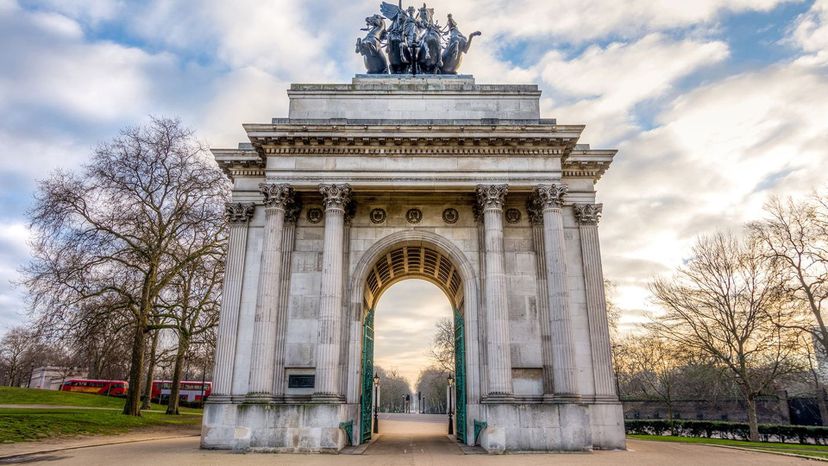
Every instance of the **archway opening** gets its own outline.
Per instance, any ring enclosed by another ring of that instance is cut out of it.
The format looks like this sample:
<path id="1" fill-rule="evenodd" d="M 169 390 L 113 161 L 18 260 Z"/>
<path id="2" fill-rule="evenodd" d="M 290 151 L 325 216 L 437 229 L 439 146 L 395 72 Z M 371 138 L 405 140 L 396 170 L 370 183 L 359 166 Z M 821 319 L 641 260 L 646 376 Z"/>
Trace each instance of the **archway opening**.
<path id="1" fill-rule="evenodd" d="M 395 433 L 453 433 L 459 441 L 465 441 L 466 386 L 465 381 L 465 336 L 463 320 L 463 280 L 459 271 L 448 256 L 426 245 L 410 244 L 393 248 L 379 257 L 371 268 L 365 281 L 363 299 L 363 327 L 361 365 L 361 441 L 365 444 L 382 425 Z M 437 332 L 443 335 L 435 346 Z"/>

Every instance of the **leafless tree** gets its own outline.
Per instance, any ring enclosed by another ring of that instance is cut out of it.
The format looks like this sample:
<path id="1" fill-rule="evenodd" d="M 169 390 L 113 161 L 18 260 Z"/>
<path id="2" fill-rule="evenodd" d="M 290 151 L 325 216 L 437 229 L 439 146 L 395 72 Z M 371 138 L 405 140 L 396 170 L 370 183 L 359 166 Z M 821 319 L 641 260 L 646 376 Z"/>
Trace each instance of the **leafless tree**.
<path id="1" fill-rule="evenodd" d="M 431 358 L 440 369 L 448 373 L 453 373 L 455 369 L 455 339 L 453 322 L 451 318 L 440 318 L 435 325 L 435 332 L 433 344 L 430 350 Z"/>
<path id="2" fill-rule="evenodd" d="M 2 366 L 4 374 L 4 384 L 10 386 L 19 386 L 31 376 L 31 371 L 30 354 L 37 343 L 34 333 L 29 329 L 24 326 L 11 328 L 0 341 L 0 366 Z"/>
<path id="3" fill-rule="evenodd" d="M 447 402 L 446 396 L 448 383 L 446 378 L 451 374 L 440 367 L 433 366 L 424 369 L 419 373 L 416 385 L 416 391 L 422 395 L 423 400 L 425 407 L 425 412 L 433 414 L 447 412 L 446 406 Z"/>
<path id="4" fill-rule="evenodd" d="M 785 314 L 786 298 L 778 269 L 763 259 L 759 246 L 755 241 L 738 239 L 732 234 L 719 233 L 709 237 L 700 238 L 692 250 L 692 258 L 670 279 L 658 279 L 650 286 L 657 302 L 666 312 L 657 322 L 658 331 L 682 347 L 705 352 L 725 367 L 738 385 L 746 402 L 751 440 L 758 440 L 756 398 L 782 376 L 796 370 L 795 355 L 798 349 L 796 333 L 774 323 L 782 321 Z"/>
<path id="5" fill-rule="evenodd" d="M 618 373 L 623 375 L 628 381 L 628 385 L 634 384 L 642 393 L 644 397 L 658 400 L 663 402 L 667 408 L 667 419 L 671 421 L 673 417 L 673 406 L 679 394 L 682 377 L 682 371 L 688 358 L 688 352 L 673 341 L 650 331 L 644 335 L 628 336 L 619 342 L 618 358 L 616 362 Z"/>
<path id="6" fill-rule="evenodd" d="M 375 374 L 379 376 L 380 380 L 381 393 L 379 406 L 380 412 L 403 412 L 404 406 L 405 396 L 411 394 L 409 382 L 394 369 L 386 370 L 378 366 L 374 366 Z"/>
<path id="7" fill-rule="evenodd" d="M 762 244 L 765 257 L 772 261 L 785 276 L 784 284 L 794 305 L 787 308 L 794 313 L 786 319 L 785 325 L 792 326 L 812 335 L 815 341 L 828 353 L 828 323 L 823 312 L 828 301 L 828 200 L 825 196 L 815 195 L 808 199 L 800 200 L 772 198 L 765 206 L 767 216 L 765 220 L 751 224 L 749 228 Z"/>
<path id="8" fill-rule="evenodd" d="M 154 119 L 149 125 L 125 130 L 110 142 L 100 145 L 79 174 L 57 172 L 39 185 L 35 206 L 30 213 L 33 233 L 33 258 L 24 271 L 35 315 L 46 326 L 52 322 L 72 327 L 85 301 L 105 297 L 111 305 L 101 309 L 108 313 L 115 312 L 127 316 L 131 341 L 129 380 L 130 386 L 123 414 L 138 415 L 148 331 L 155 329 L 152 318 L 159 304 L 159 297 L 181 270 L 223 241 L 224 230 L 213 226 L 222 224 L 223 202 L 227 199 L 228 182 L 202 148 L 178 120 Z"/>
<path id="9" fill-rule="evenodd" d="M 177 336 L 177 344 L 170 398 L 166 414 L 179 414 L 179 391 L 185 357 L 191 350 L 193 345 L 209 344 L 212 337 L 212 330 L 218 325 L 221 285 L 224 268 L 224 259 L 221 248 L 217 248 L 212 254 L 203 256 L 180 270 L 169 291 L 162 296 L 162 300 L 165 318 L 169 321 Z"/>

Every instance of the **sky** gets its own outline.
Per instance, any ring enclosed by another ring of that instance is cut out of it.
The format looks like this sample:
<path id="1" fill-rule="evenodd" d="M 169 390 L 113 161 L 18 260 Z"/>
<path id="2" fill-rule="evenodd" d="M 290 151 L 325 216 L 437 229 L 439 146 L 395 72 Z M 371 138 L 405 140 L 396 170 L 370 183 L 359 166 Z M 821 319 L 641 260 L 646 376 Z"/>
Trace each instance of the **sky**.
<path id="1" fill-rule="evenodd" d="M 587 124 L 581 141 L 595 148 L 619 148 L 618 157 L 597 187 L 604 210 L 601 231 L 605 276 L 616 284 L 615 302 L 622 310 L 621 329 L 632 330 L 653 308 L 647 285 L 655 275 L 666 274 L 685 261 L 695 236 L 729 228 L 760 217 L 762 205 L 772 195 L 801 195 L 825 186 L 828 145 L 828 0 L 627 0 L 453 0 L 434 5 L 438 21 L 451 12 L 465 34 L 480 29 L 461 70 L 475 76 L 478 83 L 538 83 L 542 91 L 542 116 L 567 124 Z M 148 116 L 179 116 L 210 147 L 233 147 L 245 138 L 241 125 L 287 115 L 286 90 L 291 82 L 347 82 L 364 68 L 353 46 L 366 17 L 378 12 L 379 1 L 238 0 L 234 1 L 0 0 L 0 299 L 0 331 L 26 319 L 22 291 L 11 286 L 28 254 L 26 213 L 37 181 L 56 168 L 74 168 L 88 157 L 94 145 L 115 135 L 119 129 L 148 121 Z"/>

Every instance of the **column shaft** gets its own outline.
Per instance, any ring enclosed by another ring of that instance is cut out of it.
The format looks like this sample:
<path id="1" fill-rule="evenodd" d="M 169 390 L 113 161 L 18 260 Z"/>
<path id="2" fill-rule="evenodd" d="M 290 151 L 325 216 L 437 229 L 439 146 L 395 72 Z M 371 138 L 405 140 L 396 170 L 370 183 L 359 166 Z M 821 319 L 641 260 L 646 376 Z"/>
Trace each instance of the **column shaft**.
<path id="1" fill-rule="evenodd" d="M 543 211 L 536 197 L 531 197 L 527 206 L 532 227 L 533 246 L 536 256 L 537 294 L 541 336 L 541 347 L 543 371 L 543 392 L 545 396 L 551 397 L 554 392 L 553 377 L 553 362 L 551 327 L 549 308 L 548 284 L 544 243 Z"/>
<path id="2" fill-rule="evenodd" d="M 579 224 L 579 229 L 584 269 L 586 300 L 590 333 L 591 347 L 595 385 L 595 393 L 597 397 L 617 399 L 616 388 L 613 375 L 611 347 L 607 317 L 606 304 L 598 230 L 598 223 L 602 210 L 602 205 L 598 204 L 575 205 L 575 211 Z"/>
<path id="3" fill-rule="evenodd" d="M 226 211 L 226 217 L 229 223 L 229 232 L 222 300 L 216 347 L 213 393 L 213 398 L 228 397 L 231 393 L 233 368 L 234 364 L 241 294 L 245 262 L 248 228 L 248 223 L 254 212 L 254 205 L 250 203 L 227 203 L 225 207 Z"/>
<path id="4" fill-rule="evenodd" d="M 262 259 L 259 277 L 257 304 L 254 324 L 248 397 L 270 399 L 273 395 L 276 348 L 275 344 L 279 314 L 282 265 L 282 239 L 286 208 L 292 201 L 293 190 L 287 185 L 262 184 L 259 189 L 265 194 L 265 210 L 266 216 L 262 252 Z"/>
<path id="5" fill-rule="evenodd" d="M 287 325 L 287 317 L 291 272 L 291 261 L 295 238 L 296 222 L 299 208 L 289 208 L 286 214 L 282 238 L 282 270 L 280 288 L 279 303 L 278 307 L 279 311 L 277 315 L 274 351 L 274 367 L 273 392 L 275 397 L 280 397 L 284 395 L 285 383 L 285 345 Z"/>
<path id="6" fill-rule="evenodd" d="M 577 383 L 574 359 L 574 342 L 569 304 L 566 267 L 565 244 L 561 206 L 566 189 L 564 185 L 538 186 L 538 194 L 543 205 L 544 243 L 547 280 L 553 371 L 554 396 L 561 398 L 577 398 Z"/>
<path id="7" fill-rule="evenodd" d="M 320 297 L 319 325 L 316 358 L 316 381 L 314 397 L 318 399 L 336 399 L 340 398 L 339 368 L 343 273 L 344 221 L 346 205 L 350 202 L 350 185 L 321 185 L 320 190 L 324 197 L 325 217 L 323 263 Z"/>
<path id="8" fill-rule="evenodd" d="M 504 260 L 503 227 L 503 204 L 507 190 L 507 185 L 491 185 L 489 186 L 478 186 L 477 192 L 480 205 L 483 211 L 485 259 L 485 289 L 489 366 L 489 395 L 499 397 L 512 395 L 511 359 L 507 291 Z"/>

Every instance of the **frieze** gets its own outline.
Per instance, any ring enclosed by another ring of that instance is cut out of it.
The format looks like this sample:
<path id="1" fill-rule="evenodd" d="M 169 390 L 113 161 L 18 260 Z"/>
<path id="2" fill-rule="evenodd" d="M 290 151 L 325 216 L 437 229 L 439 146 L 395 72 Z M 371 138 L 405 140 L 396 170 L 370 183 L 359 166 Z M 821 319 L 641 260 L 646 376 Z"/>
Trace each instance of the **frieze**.
<path id="1" fill-rule="evenodd" d="M 516 224 L 520 222 L 522 216 L 520 210 L 513 208 L 508 208 L 505 213 L 505 218 L 508 224 Z"/>
<path id="2" fill-rule="evenodd" d="M 459 218 L 459 214 L 457 210 L 453 208 L 448 208 L 443 211 L 442 218 L 446 224 L 455 224 Z"/>
<path id="3" fill-rule="evenodd" d="M 376 208 L 371 210 L 370 215 L 370 219 L 372 223 L 376 224 L 380 224 L 385 222 L 387 215 L 385 210 L 380 208 Z"/>
<path id="4" fill-rule="evenodd" d="M 307 220 L 312 224 L 316 224 L 320 223 L 323 217 L 323 213 L 322 209 L 318 208 L 318 207 L 308 209 L 306 216 Z"/>
<path id="5" fill-rule="evenodd" d="M 421 210 L 417 208 L 410 208 L 406 213 L 406 219 L 409 223 L 414 224 L 418 224 L 422 221 L 423 215 Z"/>

